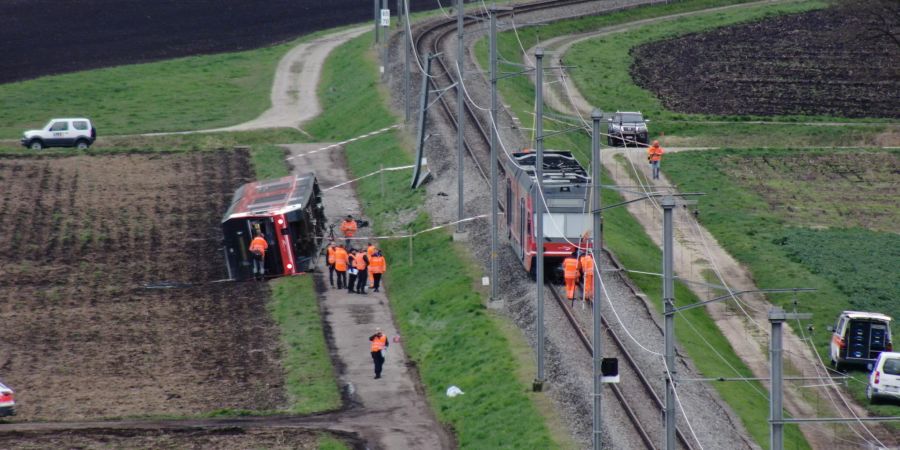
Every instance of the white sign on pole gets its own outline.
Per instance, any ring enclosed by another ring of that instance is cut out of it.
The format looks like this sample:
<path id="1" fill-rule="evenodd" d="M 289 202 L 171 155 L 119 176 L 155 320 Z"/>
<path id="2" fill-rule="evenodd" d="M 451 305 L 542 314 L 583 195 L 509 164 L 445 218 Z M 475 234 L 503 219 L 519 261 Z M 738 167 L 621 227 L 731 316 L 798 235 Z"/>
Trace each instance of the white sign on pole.
<path id="1" fill-rule="evenodd" d="M 381 21 L 380 25 L 386 27 L 390 26 L 390 10 L 388 9 L 381 9 Z"/>

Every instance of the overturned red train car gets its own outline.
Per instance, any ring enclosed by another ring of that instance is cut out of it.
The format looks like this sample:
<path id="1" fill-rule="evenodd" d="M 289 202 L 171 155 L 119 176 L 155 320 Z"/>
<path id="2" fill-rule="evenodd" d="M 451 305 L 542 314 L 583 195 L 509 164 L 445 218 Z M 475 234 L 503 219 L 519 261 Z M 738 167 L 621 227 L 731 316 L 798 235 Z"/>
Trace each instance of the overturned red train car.
<path id="1" fill-rule="evenodd" d="M 510 160 L 505 161 L 506 203 L 506 217 L 509 241 L 526 270 L 534 277 L 536 269 L 535 258 L 537 253 L 535 223 L 538 219 L 536 211 L 544 200 L 548 210 L 543 215 L 545 273 L 547 278 L 562 279 L 562 260 L 576 251 L 582 251 L 592 244 L 586 237 L 592 229 L 592 218 L 588 212 L 590 179 L 585 170 L 570 152 L 558 151 L 546 151 L 543 156 L 543 199 L 537 194 L 536 153 L 512 153 Z"/>
<path id="2" fill-rule="evenodd" d="M 326 222 L 321 190 L 313 172 L 298 175 L 243 184 L 234 194 L 231 205 L 222 219 L 225 259 L 230 279 L 241 280 L 252 278 L 252 256 L 249 251 L 249 245 L 256 232 L 261 232 L 268 244 L 265 259 L 266 276 L 290 275 L 310 271 L 315 266 L 322 244 Z"/>

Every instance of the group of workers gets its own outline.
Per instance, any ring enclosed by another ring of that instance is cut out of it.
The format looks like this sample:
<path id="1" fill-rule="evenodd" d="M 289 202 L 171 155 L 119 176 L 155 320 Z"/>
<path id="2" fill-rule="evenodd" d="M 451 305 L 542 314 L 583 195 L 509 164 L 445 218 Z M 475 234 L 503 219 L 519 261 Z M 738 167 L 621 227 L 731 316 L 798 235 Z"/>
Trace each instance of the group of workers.
<path id="1" fill-rule="evenodd" d="M 335 273 L 337 273 L 337 288 L 342 289 L 346 287 L 349 293 L 366 294 L 367 284 L 375 292 L 379 292 L 383 275 L 386 271 L 386 259 L 380 250 L 370 242 L 365 250 L 351 248 L 347 249 L 344 244 L 337 244 L 332 240 L 327 247 L 327 260 L 329 271 L 329 279 L 331 287 L 335 288 Z"/>
<path id="2" fill-rule="evenodd" d="M 578 280 L 581 278 L 585 301 L 593 301 L 594 295 L 594 279 L 595 273 L 593 256 L 587 253 L 578 258 L 578 251 L 574 252 L 563 261 L 563 267 L 565 284 L 567 299 L 574 302 L 575 298 L 575 288 Z"/>

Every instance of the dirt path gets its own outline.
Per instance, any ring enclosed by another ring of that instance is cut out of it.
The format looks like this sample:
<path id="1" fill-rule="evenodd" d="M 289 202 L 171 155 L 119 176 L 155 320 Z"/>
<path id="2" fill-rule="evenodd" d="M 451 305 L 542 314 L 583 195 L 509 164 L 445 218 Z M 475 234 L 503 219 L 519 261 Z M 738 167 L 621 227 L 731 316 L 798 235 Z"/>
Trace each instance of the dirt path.
<path id="1" fill-rule="evenodd" d="M 713 274 L 734 291 L 757 289 L 749 271 L 728 254 L 708 231 L 688 214 L 676 213 L 676 233 L 675 252 L 677 276 L 691 281 L 706 282 L 705 277 Z M 768 377 L 768 327 L 767 312 L 771 305 L 762 295 L 744 295 L 739 308 L 721 303 L 709 306 L 708 311 L 736 352 L 757 377 Z M 651 190 L 677 192 L 663 175 L 655 182 L 648 182 L 649 174 L 643 149 L 616 149 L 611 151 L 603 149 L 603 163 L 610 171 L 617 185 L 636 186 L 638 177 Z M 853 402 L 846 393 L 830 388 L 815 388 L 816 395 L 822 398 L 820 405 L 814 405 L 797 390 L 789 389 L 785 390 L 785 407 L 795 417 L 809 417 L 827 415 L 848 417 L 845 398 L 860 417 L 868 415 L 863 408 Z M 543 49 L 552 51 L 561 63 L 567 50 L 574 44 L 592 38 L 626 31 L 644 25 L 685 16 L 776 2 L 768 1 L 731 6 L 644 20 L 600 29 L 593 32 L 557 38 L 544 42 Z M 561 82 L 548 84 L 546 102 L 554 108 L 566 114 L 588 116 L 593 108 L 569 79 L 556 72 L 551 76 Z M 828 375 L 810 348 L 788 325 L 785 329 L 784 343 L 789 366 L 798 371 L 801 376 L 820 377 Z M 662 211 L 655 203 L 645 201 L 628 205 L 629 211 L 641 224 L 657 245 L 661 245 Z M 834 448 L 835 428 L 822 425 L 807 425 L 801 428 L 813 448 Z M 688 284 L 699 298 L 711 297 L 706 288 L 696 284 Z M 867 431 L 858 426 L 853 432 L 870 439 Z M 639 196 L 625 193 L 626 201 Z M 880 437 L 886 434 L 877 432 L 878 425 L 870 425 Z M 641 173 L 637 178 L 634 174 L 635 170 Z M 624 154 L 625 159 L 615 157 Z"/>
<path id="2" fill-rule="evenodd" d="M 401 449 L 433 449 L 454 447 L 452 439 L 436 420 L 427 403 L 414 366 L 405 355 L 402 340 L 394 341 L 398 336 L 386 292 L 370 292 L 366 295 L 350 294 L 345 290 L 326 288 L 323 294 L 322 307 L 327 326 L 332 332 L 330 337 L 331 347 L 338 357 L 341 384 L 351 391 L 353 403 L 359 403 L 361 415 L 353 420 L 357 430 L 369 443 L 377 443 L 380 448 Z M 319 144 L 298 144 L 286 146 L 292 153 L 294 166 L 302 171 L 311 170 L 315 172 L 322 188 L 326 189 L 348 180 L 343 152 L 337 149 L 309 154 L 304 153 L 321 148 Z M 358 215 L 361 210 L 351 183 L 323 193 L 329 222 L 337 222 L 348 214 Z M 376 327 L 381 327 L 391 340 L 382 378 L 373 380 L 373 363 L 370 357 L 368 337 L 373 334 Z M 328 286 L 327 269 L 323 268 L 323 287 Z M 363 239 L 354 244 L 364 248 L 367 241 Z M 365 236 L 371 229 L 363 228 L 359 234 Z"/>

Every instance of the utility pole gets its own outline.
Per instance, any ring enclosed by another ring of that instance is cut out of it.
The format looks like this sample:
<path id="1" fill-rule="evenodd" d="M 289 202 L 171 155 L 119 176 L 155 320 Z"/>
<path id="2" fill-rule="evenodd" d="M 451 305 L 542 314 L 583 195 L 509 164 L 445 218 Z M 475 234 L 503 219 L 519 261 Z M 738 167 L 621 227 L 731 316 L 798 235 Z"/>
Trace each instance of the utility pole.
<path id="1" fill-rule="evenodd" d="M 408 123 L 411 117 L 410 96 L 410 71 L 411 35 L 409 32 L 411 28 L 408 11 L 409 7 L 408 2 L 410 0 L 401 0 L 403 3 L 403 9 L 404 19 L 403 23 L 404 27 L 404 85 L 405 121 Z"/>
<path id="2" fill-rule="evenodd" d="M 664 213 L 663 236 L 663 298 L 665 313 L 665 362 L 667 369 L 664 377 L 666 382 L 665 401 L 665 450 L 675 450 L 676 446 L 675 440 L 676 432 L 675 401 L 675 378 L 676 372 L 675 368 L 674 329 L 674 301 L 673 246 L 673 221 L 672 217 L 675 204 L 674 196 L 667 196 L 662 199 L 661 204 Z"/>
<path id="3" fill-rule="evenodd" d="M 417 147 L 414 174 L 411 184 L 411 188 L 415 189 L 419 183 L 421 168 L 421 163 L 424 155 L 425 135 L 425 128 L 427 121 L 427 110 L 429 97 L 431 62 L 435 55 L 428 53 L 425 59 L 425 72 L 422 78 L 422 87 L 420 101 L 420 110 L 418 131 L 417 138 Z"/>
<path id="4" fill-rule="evenodd" d="M 498 273 L 498 215 L 498 164 L 497 145 L 498 141 L 497 114 L 498 105 L 497 90 L 498 71 L 497 66 L 497 19 L 498 9 L 493 6 L 489 9 L 490 19 L 490 72 L 491 94 L 491 112 L 490 154 L 491 162 L 490 170 L 491 184 L 491 237 L 490 270 L 491 301 L 498 301 L 498 286 L 499 282 Z M 508 210 L 512 205 L 507 205 Z"/>
<path id="5" fill-rule="evenodd" d="M 380 16 L 380 0 L 373 0 L 374 20 L 375 27 L 374 30 L 374 34 L 375 44 L 378 44 L 380 42 L 379 38 Z"/>
<path id="6" fill-rule="evenodd" d="M 592 339 L 593 359 L 593 450 L 602 450 L 601 390 L 602 386 L 601 379 L 602 350 L 601 341 L 601 311 L 600 307 L 602 292 L 600 271 L 596 270 L 593 276 L 594 299 L 593 304 L 593 335 Z M 600 255 L 602 251 L 601 184 L 600 124 L 602 114 L 599 109 L 594 109 L 591 114 L 592 120 L 592 176 L 591 181 L 593 190 L 592 197 L 593 231 L 592 248 L 594 267 L 599 268 Z"/>
<path id="7" fill-rule="evenodd" d="M 464 0 L 457 0 L 457 57 L 458 77 L 456 91 L 457 89 L 457 164 L 458 214 L 457 233 L 463 233 L 464 229 L 462 220 L 465 218 L 464 207 L 464 161 L 463 161 L 465 141 L 464 136 L 464 120 L 465 94 L 463 89 L 464 71 Z"/>
<path id="8" fill-rule="evenodd" d="M 382 44 L 382 57 L 381 72 L 382 80 L 386 80 L 387 73 L 389 49 L 388 29 L 390 17 L 389 10 L 389 0 L 381 0 L 381 8 Z M 385 16 L 384 12 L 388 12 Z"/>
<path id="9" fill-rule="evenodd" d="M 787 320 L 809 320 L 812 315 L 808 313 L 787 313 L 780 308 L 776 307 L 769 310 L 768 319 L 771 325 L 771 330 L 769 351 L 770 355 L 770 378 L 771 382 L 770 405 L 770 450 L 784 450 L 784 427 L 783 405 L 783 346 L 782 333 L 783 323 Z"/>
<path id="10" fill-rule="evenodd" d="M 532 200 L 537 204 L 535 209 L 537 218 L 535 226 L 536 232 L 536 254 L 537 308 L 537 352 L 538 366 L 537 377 L 533 384 L 533 391 L 542 391 L 544 378 L 544 236 L 543 225 L 546 208 L 544 207 L 543 194 L 543 126 L 542 122 L 543 116 L 543 48 L 538 47 L 535 52 L 536 62 L 535 82 L 536 88 L 536 154 L 535 171 L 537 183 L 536 190 Z"/>

